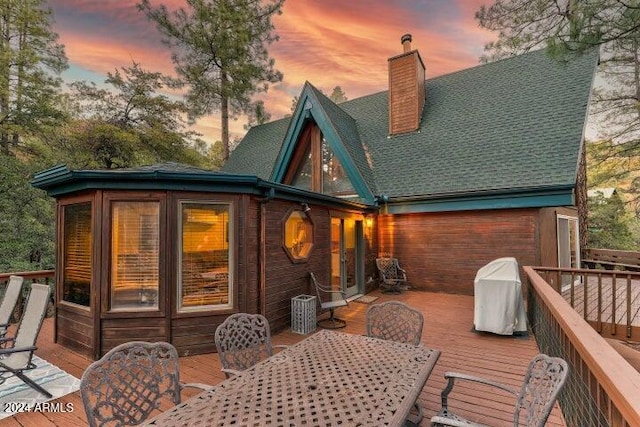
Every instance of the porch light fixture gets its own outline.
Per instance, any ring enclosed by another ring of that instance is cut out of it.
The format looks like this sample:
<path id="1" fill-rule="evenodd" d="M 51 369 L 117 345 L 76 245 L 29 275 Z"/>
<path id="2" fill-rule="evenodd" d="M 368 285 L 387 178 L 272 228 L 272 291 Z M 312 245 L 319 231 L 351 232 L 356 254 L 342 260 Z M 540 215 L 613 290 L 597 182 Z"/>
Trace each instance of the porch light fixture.
<path id="1" fill-rule="evenodd" d="M 307 203 L 302 203 L 301 206 L 302 206 L 303 212 L 308 213 L 311 209 Z"/>

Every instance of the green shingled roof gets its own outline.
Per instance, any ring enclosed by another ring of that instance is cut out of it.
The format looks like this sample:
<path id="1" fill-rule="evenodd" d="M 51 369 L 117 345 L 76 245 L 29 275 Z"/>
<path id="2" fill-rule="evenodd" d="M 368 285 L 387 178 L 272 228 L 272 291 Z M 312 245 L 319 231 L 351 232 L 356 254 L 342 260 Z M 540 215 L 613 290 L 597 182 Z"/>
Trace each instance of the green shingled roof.
<path id="1" fill-rule="evenodd" d="M 427 97 L 419 131 L 388 138 L 388 120 L 387 91 L 352 100 L 336 105 L 325 97 L 321 99 L 322 108 L 327 112 L 365 181 L 370 182 L 372 190 L 391 198 L 414 197 L 427 199 L 444 195 L 469 194 L 503 190 L 521 190 L 573 186 L 576 179 L 578 159 L 598 52 L 593 51 L 565 63 L 559 63 L 548 57 L 543 50 L 429 79 L 426 85 Z M 223 171 L 235 173 L 251 173 L 268 180 L 273 171 L 289 125 L 289 118 L 252 128 L 234 151 Z"/>

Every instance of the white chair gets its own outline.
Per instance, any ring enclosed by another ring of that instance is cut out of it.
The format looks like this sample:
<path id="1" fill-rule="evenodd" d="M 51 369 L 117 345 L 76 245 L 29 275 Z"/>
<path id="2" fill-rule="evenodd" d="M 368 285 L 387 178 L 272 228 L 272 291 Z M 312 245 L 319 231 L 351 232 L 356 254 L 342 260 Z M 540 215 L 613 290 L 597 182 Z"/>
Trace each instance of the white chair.
<path id="1" fill-rule="evenodd" d="M 0 304 L 0 338 L 4 337 L 6 334 L 11 321 L 11 317 L 13 313 L 22 289 L 23 277 L 12 275 L 9 279 L 2 302 Z"/>
<path id="2" fill-rule="evenodd" d="M 346 327 L 346 322 L 343 320 L 335 317 L 335 309 L 344 306 L 348 306 L 348 302 L 346 299 L 346 294 L 341 290 L 335 290 L 320 284 L 313 273 L 309 273 L 317 294 L 318 300 L 322 311 L 329 310 L 330 314 L 329 318 L 317 321 L 317 325 L 327 329 L 336 329 Z"/>
<path id="3" fill-rule="evenodd" d="M 4 382 L 6 375 L 14 375 L 31 387 L 51 399 L 51 394 L 25 375 L 23 371 L 34 369 L 36 365 L 32 363 L 33 352 L 37 349 L 35 343 L 45 316 L 49 300 L 50 290 L 49 286 L 33 283 L 29 294 L 24 312 L 18 326 L 15 337 L 0 339 L 5 348 L 0 348 L 0 383 Z"/>

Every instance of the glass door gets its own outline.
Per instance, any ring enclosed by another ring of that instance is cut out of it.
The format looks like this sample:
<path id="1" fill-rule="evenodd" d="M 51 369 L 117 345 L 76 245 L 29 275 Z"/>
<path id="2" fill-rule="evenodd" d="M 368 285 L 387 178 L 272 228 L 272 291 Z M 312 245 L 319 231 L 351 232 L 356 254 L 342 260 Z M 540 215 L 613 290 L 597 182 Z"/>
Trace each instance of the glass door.
<path id="1" fill-rule="evenodd" d="M 362 291 L 362 275 L 363 270 L 362 251 L 364 238 L 363 235 L 363 221 L 349 218 L 339 218 L 333 217 L 331 220 L 331 269 L 332 287 L 341 289 L 345 292 L 347 297 L 353 296 Z"/>
<path id="2" fill-rule="evenodd" d="M 558 268 L 580 268 L 580 256 L 578 219 L 574 217 L 559 215 L 557 217 L 557 232 L 558 254 Z M 571 284 L 571 277 L 563 274 L 562 283 L 563 290 Z M 580 283 L 578 278 L 577 281 L 576 285 Z"/>

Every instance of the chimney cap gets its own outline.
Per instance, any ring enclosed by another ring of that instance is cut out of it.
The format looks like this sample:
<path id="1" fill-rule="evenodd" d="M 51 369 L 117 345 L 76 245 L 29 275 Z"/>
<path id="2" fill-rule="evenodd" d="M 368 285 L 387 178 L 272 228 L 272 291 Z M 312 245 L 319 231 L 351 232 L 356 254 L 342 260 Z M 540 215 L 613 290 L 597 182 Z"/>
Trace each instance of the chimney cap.
<path id="1" fill-rule="evenodd" d="M 412 40 L 412 35 L 408 33 L 406 34 L 404 34 L 401 38 L 401 43 L 403 44 L 408 41 L 409 42 L 413 41 Z"/>

